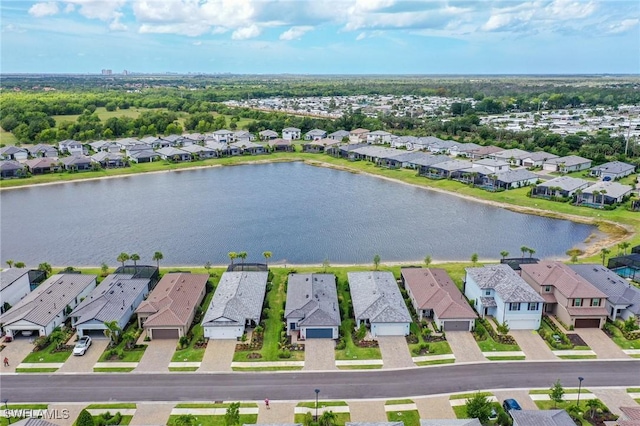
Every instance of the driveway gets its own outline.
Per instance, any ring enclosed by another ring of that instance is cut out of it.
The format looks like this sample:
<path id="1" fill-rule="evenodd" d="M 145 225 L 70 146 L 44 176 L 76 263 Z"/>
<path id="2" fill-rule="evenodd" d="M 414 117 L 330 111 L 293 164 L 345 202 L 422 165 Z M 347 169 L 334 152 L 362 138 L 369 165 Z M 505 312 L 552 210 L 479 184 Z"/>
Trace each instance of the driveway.
<path id="1" fill-rule="evenodd" d="M 15 372 L 15 369 L 33 349 L 34 345 L 30 342 L 30 338 L 20 336 L 11 342 L 5 343 L 1 343 L 6 346 L 0 353 L 0 357 L 3 361 L 5 357 L 9 359 L 9 366 L 5 368 L 4 363 L 0 363 L 0 373 L 11 373 Z"/>
<path id="2" fill-rule="evenodd" d="M 420 418 L 427 419 L 455 419 L 456 417 L 449 400 L 449 395 L 443 396 L 415 398 L 414 400 L 420 414 Z"/>
<path id="3" fill-rule="evenodd" d="M 614 414 L 621 416 L 623 413 L 620 407 L 638 407 L 638 405 L 633 398 L 631 398 L 625 389 L 611 389 L 601 388 L 592 390 L 592 393 L 606 405 L 610 410 Z"/>
<path id="4" fill-rule="evenodd" d="M 368 423 L 387 422 L 387 417 L 385 409 L 385 401 L 381 400 L 367 400 L 363 401 L 353 400 L 348 401 L 351 420 L 353 422 L 364 422 Z"/>
<path id="5" fill-rule="evenodd" d="M 170 363 L 177 346 L 177 340 L 173 339 L 155 339 L 148 342 L 148 346 L 134 372 L 167 372 L 169 364 Z"/>
<path id="6" fill-rule="evenodd" d="M 138 403 L 135 413 L 129 425 L 139 425 L 162 424 L 167 424 L 171 412 L 175 405 L 172 403 L 167 404 L 159 403 Z"/>
<path id="7" fill-rule="evenodd" d="M 228 339 L 219 340 L 211 339 L 207 342 L 207 347 L 200 367 L 197 371 L 202 372 L 228 372 L 232 371 L 231 366 L 237 342 L 236 340 Z"/>
<path id="8" fill-rule="evenodd" d="M 396 368 L 402 368 L 415 367 L 410 354 L 405 336 L 378 336 L 377 339 L 382 356 L 383 362 L 383 369 Z"/>
<path id="9" fill-rule="evenodd" d="M 629 356 L 622 351 L 602 330 L 594 328 L 578 328 L 573 331 L 574 333 L 579 335 L 585 342 L 596 354 L 599 359 L 614 359 L 629 358 Z"/>
<path id="10" fill-rule="evenodd" d="M 335 359 L 335 341 L 331 339 L 309 339 L 304 341 L 305 347 L 305 361 L 303 370 L 314 370 L 318 371 L 327 370 L 336 370 Z"/>
<path id="11" fill-rule="evenodd" d="M 525 354 L 527 360 L 553 360 L 557 358 L 538 333 L 532 330 L 512 330 L 508 333 L 513 336 L 517 343 Z"/>
<path id="12" fill-rule="evenodd" d="M 70 356 L 64 364 L 57 372 L 93 372 L 94 365 L 98 362 L 98 360 L 107 347 L 110 339 L 104 338 L 92 338 L 92 343 L 84 356 Z M 73 338 L 70 342 L 74 342 Z"/>
<path id="13" fill-rule="evenodd" d="M 473 362 L 486 361 L 471 332 L 465 331 L 448 331 L 446 334 L 446 338 L 456 359 L 456 363 L 465 362 Z"/>
<path id="14" fill-rule="evenodd" d="M 524 410 L 538 410 L 538 407 L 529 395 L 529 390 L 497 390 L 492 392 L 501 404 L 505 399 L 512 398 L 516 400 L 522 408 Z"/>

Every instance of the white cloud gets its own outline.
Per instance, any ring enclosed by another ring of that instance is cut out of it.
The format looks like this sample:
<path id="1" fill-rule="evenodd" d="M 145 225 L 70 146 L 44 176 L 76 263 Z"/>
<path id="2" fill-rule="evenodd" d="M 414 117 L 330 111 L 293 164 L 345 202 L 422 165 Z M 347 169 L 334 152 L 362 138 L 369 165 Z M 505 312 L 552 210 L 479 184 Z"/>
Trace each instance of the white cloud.
<path id="1" fill-rule="evenodd" d="M 198 46 L 202 45 L 202 41 L 196 41 L 192 43 L 194 46 Z"/>
<path id="2" fill-rule="evenodd" d="M 312 26 L 294 26 L 280 35 L 279 39 L 287 41 L 299 39 L 306 33 L 314 29 Z"/>
<path id="3" fill-rule="evenodd" d="M 48 2 L 46 3 L 37 3 L 32 6 L 28 11 L 29 14 L 35 17 L 41 17 L 54 15 L 59 12 L 58 3 L 54 2 Z"/>
<path id="4" fill-rule="evenodd" d="M 109 21 L 117 18 L 120 10 L 125 4 L 127 0 L 64 0 L 66 4 L 79 7 L 78 12 L 83 16 L 90 19 L 98 19 L 104 21 Z"/>
<path id="5" fill-rule="evenodd" d="M 158 25 L 150 24 L 142 24 L 139 28 L 139 33 L 144 34 L 149 34 L 153 33 L 162 34 L 176 34 L 194 37 L 204 34 L 208 31 L 208 27 L 204 27 L 190 24 L 191 23 L 175 23 L 173 24 L 162 24 Z"/>
<path id="6" fill-rule="evenodd" d="M 359 41 L 365 39 L 367 36 L 366 32 L 362 32 L 356 37 L 356 41 Z"/>
<path id="7" fill-rule="evenodd" d="M 261 34 L 261 29 L 257 25 L 253 24 L 252 25 L 245 27 L 240 28 L 236 30 L 232 33 L 232 40 L 244 40 L 254 38 Z"/>
<path id="8" fill-rule="evenodd" d="M 612 34 L 618 34 L 626 32 L 639 25 L 640 19 L 635 19 L 626 19 L 618 23 L 610 24 L 608 33 Z"/>
<path id="9" fill-rule="evenodd" d="M 109 25 L 109 29 L 112 31 L 125 31 L 127 30 L 127 26 L 119 21 L 122 16 L 120 12 L 113 20 Z"/>
<path id="10" fill-rule="evenodd" d="M 67 4 L 64 10 L 65 13 L 71 13 L 75 11 L 75 6 L 73 4 L 69 3 L 70 4 Z"/>

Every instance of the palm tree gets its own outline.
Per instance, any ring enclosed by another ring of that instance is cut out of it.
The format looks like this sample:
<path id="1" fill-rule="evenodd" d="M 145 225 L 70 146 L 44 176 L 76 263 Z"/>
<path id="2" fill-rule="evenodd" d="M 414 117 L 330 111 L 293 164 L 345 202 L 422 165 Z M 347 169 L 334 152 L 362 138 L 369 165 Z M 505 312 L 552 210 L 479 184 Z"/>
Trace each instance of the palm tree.
<path id="1" fill-rule="evenodd" d="M 264 256 L 267 267 L 268 269 L 268 259 L 272 257 L 272 252 L 268 251 L 264 251 L 266 252 L 263 252 L 263 256 Z"/>
<path id="2" fill-rule="evenodd" d="M 163 253 L 159 251 L 156 251 L 151 259 L 154 260 L 157 262 L 157 266 L 159 270 L 159 261 L 163 259 Z"/>
<path id="3" fill-rule="evenodd" d="M 137 261 L 140 260 L 140 256 L 136 253 L 135 253 L 131 255 L 130 258 L 134 263 L 134 267 L 137 266 Z"/>
<path id="4" fill-rule="evenodd" d="M 576 199 L 576 204 L 578 205 L 582 203 L 582 197 L 583 191 L 580 189 L 579 189 L 575 191 Z"/>
<path id="5" fill-rule="evenodd" d="M 522 253 L 522 257 L 523 259 L 525 255 L 525 251 L 526 252 L 528 251 L 528 247 L 524 246 L 521 246 L 520 250 Z"/>
<path id="6" fill-rule="evenodd" d="M 24 268 L 26 266 L 24 262 L 16 262 L 15 265 L 16 268 Z"/>
<path id="7" fill-rule="evenodd" d="M 530 259 L 533 255 L 534 253 L 535 255 L 536 250 L 531 248 L 528 248 L 529 255 Z"/>
<path id="8" fill-rule="evenodd" d="M 619 244 L 618 245 L 619 248 L 623 250 L 623 255 L 625 255 L 627 254 L 627 250 L 630 246 L 631 244 L 627 241 L 626 241 Z"/>
<path id="9" fill-rule="evenodd" d="M 600 192 L 601 196 L 601 208 L 604 204 L 605 196 L 605 194 L 608 192 L 604 189 L 603 188 Z"/>
<path id="10" fill-rule="evenodd" d="M 241 252 L 239 252 L 238 255 L 239 258 L 242 259 L 242 264 L 241 269 L 244 270 L 244 264 L 245 260 L 247 257 L 247 252 L 243 251 Z"/>
<path id="11" fill-rule="evenodd" d="M 593 190 L 595 191 L 592 191 L 592 203 L 595 204 L 596 202 L 597 196 L 601 193 L 597 190 Z"/>
<path id="12" fill-rule="evenodd" d="M 601 256 L 603 265 L 605 265 L 606 256 L 609 255 L 610 251 L 610 250 L 606 248 L 602 248 L 601 251 Z"/>
<path id="13" fill-rule="evenodd" d="M 137 337 L 137 335 L 135 331 L 131 330 L 122 335 L 122 339 L 125 343 L 125 347 L 130 350 L 131 349 L 132 349 L 135 344 Z"/>
<path id="14" fill-rule="evenodd" d="M 117 321 L 112 321 L 104 322 L 105 328 L 104 335 L 111 340 L 110 346 L 116 346 L 120 339 L 120 335 L 122 334 L 122 330 L 119 326 Z"/>
<path id="15" fill-rule="evenodd" d="M 501 254 L 503 261 L 509 254 L 509 252 L 504 250 L 500 252 L 500 256 Z"/>
<path id="16" fill-rule="evenodd" d="M 432 259 L 430 255 L 426 255 L 424 259 L 425 266 L 428 268 L 432 262 Z"/>
<path id="17" fill-rule="evenodd" d="M 228 255 L 231 261 L 231 265 L 233 268 L 234 262 L 234 258 L 235 260 L 238 256 L 239 255 L 235 252 L 229 252 Z"/>
<path id="18" fill-rule="evenodd" d="M 325 411 L 320 417 L 318 420 L 318 426 L 335 426 L 337 421 L 337 416 L 331 411 Z"/>
<path id="19" fill-rule="evenodd" d="M 381 260 L 380 255 L 376 254 L 373 259 L 374 269 L 377 271 Z"/>
<path id="20" fill-rule="evenodd" d="M 126 266 L 125 265 L 125 262 L 130 259 L 130 257 L 127 253 L 123 252 L 117 257 L 117 261 L 122 263 L 122 267 Z"/>
<path id="21" fill-rule="evenodd" d="M 47 277 L 51 274 L 52 270 L 52 269 L 51 265 L 46 262 L 44 262 L 38 265 L 38 270 L 43 271 Z"/>
<path id="22" fill-rule="evenodd" d="M 64 332 L 62 332 L 60 328 L 55 328 L 49 336 L 49 341 L 54 344 L 55 348 L 59 349 L 61 345 L 64 341 L 66 336 Z"/>
<path id="23" fill-rule="evenodd" d="M 6 262 L 10 269 L 13 265 L 14 263 L 15 262 L 11 259 L 7 260 Z"/>

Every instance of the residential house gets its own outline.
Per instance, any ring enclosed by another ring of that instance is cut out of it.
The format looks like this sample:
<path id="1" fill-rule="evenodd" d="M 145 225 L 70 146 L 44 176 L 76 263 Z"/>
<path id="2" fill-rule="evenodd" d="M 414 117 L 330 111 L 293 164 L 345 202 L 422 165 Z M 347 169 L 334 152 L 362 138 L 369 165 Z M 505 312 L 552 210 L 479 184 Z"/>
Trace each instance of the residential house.
<path id="1" fill-rule="evenodd" d="M 91 161 L 100 164 L 101 167 L 106 168 L 113 168 L 124 167 L 126 164 L 123 154 L 119 153 L 113 153 L 106 151 L 101 151 L 91 156 Z"/>
<path id="2" fill-rule="evenodd" d="M 604 180 L 616 180 L 628 176 L 635 172 L 635 167 L 634 165 L 618 161 L 614 161 L 612 162 L 608 162 L 598 166 L 592 167 L 589 174 L 593 176 L 599 177 Z"/>
<path id="3" fill-rule="evenodd" d="M 576 424 L 569 414 L 563 409 L 551 409 L 549 410 L 510 410 L 509 414 L 512 419 L 513 426 L 574 426 Z"/>
<path id="4" fill-rule="evenodd" d="M 282 151 L 289 152 L 294 151 L 294 147 L 291 140 L 287 140 L 280 138 L 275 138 L 267 141 L 266 143 L 269 147 L 271 151 L 277 152 Z"/>
<path id="5" fill-rule="evenodd" d="M 100 146 L 98 150 L 94 150 L 97 152 L 97 151 L 113 153 L 119 153 L 121 150 L 121 146 L 115 142 L 111 141 L 106 141 L 105 143 Z"/>
<path id="6" fill-rule="evenodd" d="M 413 150 L 413 144 L 411 144 L 419 139 L 414 136 L 399 136 L 391 139 L 390 146 L 397 149 L 400 148 L 409 150 Z"/>
<path id="7" fill-rule="evenodd" d="M 591 167 L 592 161 L 578 156 L 570 155 L 571 156 L 560 157 L 549 159 L 543 163 L 543 170 L 553 171 L 557 172 L 564 173 L 589 169 Z"/>
<path id="8" fill-rule="evenodd" d="M 487 158 L 491 155 L 499 152 L 504 151 L 504 149 L 493 145 L 487 146 L 482 146 L 476 150 L 472 151 L 468 153 L 467 157 L 474 160 L 478 159 Z"/>
<path id="9" fill-rule="evenodd" d="M 308 132 L 304 135 L 304 140 L 308 141 L 312 141 L 319 140 L 327 137 L 327 132 L 323 130 L 319 129 L 313 129 Z"/>
<path id="10" fill-rule="evenodd" d="M 321 139 L 317 139 L 307 142 L 302 145 L 303 152 L 319 153 L 323 153 L 329 147 L 341 143 L 340 141 L 332 139 L 326 138 Z"/>
<path id="11" fill-rule="evenodd" d="M 141 151 L 153 151 L 153 147 L 151 145 L 139 143 L 137 144 L 133 144 L 128 146 L 125 150 L 125 154 L 128 156 L 132 156 L 133 153 Z"/>
<path id="12" fill-rule="evenodd" d="M 363 324 L 370 329 L 372 337 L 383 336 L 407 336 L 410 331 L 411 317 L 392 272 L 369 271 L 367 272 L 348 272 L 348 279 L 355 319 L 358 328 Z"/>
<path id="13" fill-rule="evenodd" d="M 497 188 L 504 189 L 513 189 L 533 185 L 539 180 L 539 176 L 525 169 L 514 169 L 505 171 L 495 174 L 494 183 Z"/>
<path id="14" fill-rule="evenodd" d="M 450 161 L 450 158 L 444 155 L 435 155 L 425 154 L 425 156 L 417 158 L 412 161 L 412 165 L 415 165 L 418 170 L 418 174 L 421 176 L 432 177 L 437 177 L 436 170 L 432 168 L 434 165 Z"/>
<path id="15" fill-rule="evenodd" d="M 146 163 L 155 161 L 159 159 L 160 155 L 154 151 L 150 150 L 142 150 L 140 151 L 131 152 L 128 156 L 133 162 L 138 163 Z"/>
<path id="16" fill-rule="evenodd" d="M 206 159 L 207 158 L 213 158 L 217 156 L 217 152 L 212 148 L 199 145 L 195 144 L 190 145 L 182 146 L 182 150 L 191 154 L 192 158 Z"/>
<path id="17" fill-rule="evenodd" d="M 92 162 L 91 158 L 83 155 L 74 155 L 61 158 L 60 161 L 62 163 L 65 170 L 74 171 L 84 171 L 91 170 L 92 166 Z"/>
<path id="18" fill-rule="evenodd" d="M 334 132 L 328 135 L 327 138 L 335 140 L 342 142 L 345 138 L 349 138 L 350 134 L 350 132 L 341 129 Z"/>
<path id="19" fill-rule="evenodd" d="M 38 145 L 28 146 L 25 148 L 29 151 L 29 155 L 33 158 L 47 157 L 52 158 L 58 157 L 58 152 L 56 148 L 50 145 L 42 144 L 36 144 Z"/>
<path id="20" fill-rule="evenodd" d="M 82 143 L 78 141 L 68 139 L 58 142 L 58 151 L 62 154 L 67 154 L 76 156 L 80 156 L 84 154 Z"/>
<path id="21" fill-rule="evenodd" d="M 640 324 L 640 289 L 632 284 L 609 269 L 599 264 L 574 264 L 568 266 L 576 273 L 606 295 L 605 306 L 609 319 L 615 321 L 619 319 L 624 321 L 633 318 Z"/>
<path id="22" fill-rule="evenodd" d="M 531 154 L 530 152 L 519 149 L 507 149 L 505 150 L 499 151 L 488 155 L 487 157 L 492 159 L 505 161 L 512 165 L 516 166 L 521 165 L 521 160 L 526 157 L 530 156 Z"/>
<path id="23" fill-rule="evenodd" d="M 233 133 L 232 140 L 235 142 L 241 142 L 243 143 L 248 142 L 252 142 L 256 139 L 254 135 L 252 133 L 245 130 L 238 130 Z"/>
<path id="24" fill-rule="evenodd" d="M 403 285 L 407 292 L 419 320 L 429 318 L 434 320 L 438 328 L 444 331 L 466 330 L 464 331 L 472 331 L 477 315 L 453 281 L 444 269 L 432 268 L 401 268 L 401 276 Z"/>
<path id="25" fill-rule="evenodd" d="M 548 197 L 553 196 L 570 197 L 574 195 L 577 191 L 581 192 L 589 186 L 592 182 L 583 179 L 570 177 L 571 176 L 560 176 L 539 184 L 532 189 L 532 196 L 541 196 Z"/>
<path id="26" fill-rule="evenodd" d="M 472 158 L 474 152 L 478 151 L 481 147 L 480 145 L 473 143 L 460 143 L 453 146 L 449 149 L 449 155 L 456 157 Z"/>
<path id="27" fill-rule="evenodd" d="M 470 300 L 476 311 L 482 317 L 492 316 L 500 323 L 506 323 L 511 330 L 524 329 L 537 330 L 540 325 L 544 299 L 537 293 L 507 264 L 498 264 L 466 269 L 464 292 L 465 296 Z"/>
<path id="28" fill-rule="evenodd" d="M 158 137 L 153 136 L 149 136 L 144 138 L 140 139 L 139 143 L 145 144 L 150 146 L 154 149 L 158 149 L 170 147 L 171 145 L 169 142 L 162 139 Z"/>
<path id="29" fill-rule="evenodd" d="M 268 277 L 268 271 L 239 271 L 235 272 L 224 272 L 217 287 L 214 295 L 202 321 L 204 337 L 215 339 L 238 339 L 245 333 L 245 327 L 254 327 L 259 324 L 263 307 Z"/>
<path id="30" fill-rule="evenodd" d="M 187 334 L 195 316 L 197 310 L 205 296 L 207 282 L 209 278 L 209 274 L 171 273 L 166 273 L 149 294 L 147 299 L 142 302 L 135 311 L 137 315 L 139 327 L 143 327 L 147 336 L 152 339 L 177 339 Z"/>
<path id="31" fill-rule="evenodd" d="M 506 161 L 487 158 L 485 159 L 481 159 L 476 161 L 472 163 L 472 168 L 479 167 L 483 167 L 489 170 L 491 173 L 496 174 L 505 171 L 510 170 L 509 164 Z"/>
<path id="32" fill-rule="evenodd" d="M 9 310 L 0 316 L 0 323 L 3 327 L 4 332 L 10 336 L 15 336 L 19 333 L 26 333 L 30 332 L 38 336 L 47 336 L 57 327 L 63 325 L 71 311 L 96 287 L 96 275 L 76 274 L 57 274 L 50 277 L 18 302 Z"/>
<path id="33" fill-rule="evenodd" d="M 297 128 L 292 127 L 288 127 L 283 129 L 282 130 L 282 138 L 286 140 L 297 140 L 301 138 L 301 130 Z"/>
<path id="34" fill-rule="evenodd" d="M 599 181 L 594 184 L 584 189 L 578 200 L 578 204 L 587 203 L 605 205 L 603 204 L 609 205 L 622 202 L 625 197 L 629 195 L 633 189 L 633 187 L 629 185 L 624 185 L 617 182 L 609 181 Z"/>
<path id="35" fill-rule="evenodd" d="M 248 141 L 243 141 L 239 142 L 234 142 L 228 145 L 230 149 L 235 148 L 242 154 L 249 154 L 251 155 L 264 154 L 265 150 L 263 145 Z"/>
<path id="36" fill-rule="evenodd" d="M 414 149 L 423 149 L 429 150 L 432 154 L 448 154 L 451 148 L 457 145 L 457 143 L 453 141 L 440 139 L 440 138 L 430 136 L 428 137 L 421 138 L 413 144 L 420 147 L 418 148 L 414 147 Z"/>
<path id="37" fill-rule="evenodd" d="M 30 276 L 32 269 L 26 268 L 8 268 L 0 272 L 0 313 L 3 313 L 8 310 L 8 306 L 14 306 L 22 299 L 31 292 L 31 286 L 32 280 Z"/>
<path id="38" fill-rule="evenodd" d="M 370 130 L 362 128 L 358 128 L 351 130 L 349 133 L 349 142 L 352 143 L 365 143 L 367 139 L 367 135 L 369 134 Z"/>
<path id="39" fill-rule="evenodd" d="M 390 144 L 393 135 L 388 132 L 380 130 L 369 132 L 366 136 L 367 143 L 372 144 Z"/>
<path id="40" fill-rule="evenodd" d="M 189 134 L 184 134 L 183 137 L 183 146 L 188 146 L 193 144 L 204 145 L 205 137 L 206 136 L 200 133 L 191 133 Z"/>
<path id="41" fill-rule="evenodd" d="M 106 328 L 105 322 L 116 321 L 119 328 L 124 329 L 132 316 L 135 310 L 149 293 L 150 289 L 150 279 L 135 278 L 130 274 L 110 274 L 85 298 L 75 308 L 70 314 L 72 327 L 76 328 L 78 336 L 90 335 L 97 333 L 102 336 Z"/>
<path id="42" fill-rule="evenodd" d="M 601 328 L 606 321 L 607 313 L 605 306 L 606 295 L 584 279 L 567 265 L 561 262 L 543 261 L 537 264 L 521 265 L 521 276 L 544 300 L 543 312 L 548 315 L 554 315 L 565 324 L 577 328 Z"/>
<path id="43" fill-rule="evenodd" d="M 354 144 L 347 144 L 345 145 L 341 144 L 337 144 L 326 149 L 324 152 L 332 156 L 340 158 L 345 158 L 350 160 L 354 160 L 354 155 L 353 151 L 367 145 L 363 143 L 358 143 Z"/>
<path id="44" fill-rule="evenodd" d="M 0 148 L 0 160 L 9 160 L 22 161 L 28 159 L 29 153 L 26 149 L 11 145 Z"/>
<path id="45" fill-rule="evenodd" d="M 167 147 L 156 150 L 162 159 L 178 162 L 192 161 L 192 157 L 190 153 L 181 149 L 172 147 Z"/>
<path id="46" fill-rule="evenodd" d="M 408 151 L 401 153 L 394 157 L 394 160 L 400 163 L 402 168 L 419 169 L 419 165 L 416 163 L 421 159 L 432 157 L 432 156 L 428 154 L 421 151 Z"/>
<path id="47" fill-rule="evenodd" d="M 431 175 L 427 175 L 428 177 L 437 178 L 458 178 L 462 176 L 465 169 L 469 169 L 472 165 L 469 161 L 459 160 L 447 160 L 449 161 L 438 162 L 430 166 L 430 171 Z"/>
<path id="48" fill-rule="evenodd" d="M 38 174 L 42 174 L 51 172 L 56 171 L 60 169 L 59 161 L 57 157 L 39 157 L 31 159 L 25 161 L 24 164 L 30 173 L 35 175 Z"/>
<path id="49" fill-rule="evenodd" d="M 172 134 L 170 135 L 163 136 L 159 139 L 166 142 L 172 147 L 182 146 L 182 140 L 184 139 L 183 136 L 179 135 Z"/>
<path id="50" fill-rule="evenodd" d="M 261 140 L 265 140 L 265 141 L 274 139 L 278 138 L 278 133 L 272 130 L 267 129 L 259 132 L 259 136 Z"/>
<path id="51" fill-rule="evenodd" d="M 119 145 L 121 149 L 122 150 L 126 150 L 129 146 L 138 144 L 142 143 L 142 142 L 135 138 L 123 138 L 115 141 L 115 143 Z"/>
<path id="52" fill-rule="evenodd" d="M 543 151 L 536 151 L 520 158 L 522 166 L 527 168 L 538 167 L 542 167 L 545 162 L 552 159 L 558 158 L 558 156 L 553 154 L 548 153 Z"/>
<path id="53" fill-rule="evenodd" d="M 211 135 L 213 139 L 214 140 L 218 142 L 228 144 L 232 142 L 233 140 L 233 132 L 229 130 L 225 129 L 221 129 L 213 132 Z"/>
<path id="54" fill-rule="evenodd" d="M 0 178 L 5 179 L 25 176 L 27 169 L 25 165 L 13 160 L 8 160 L 4 161 L 0 161 Z"/>
<path id="55" fill-rule="evenodd" d="M 339 328 L 341 323 L 335 275 L 331 274 L 290 274 L 288 277 L 286 302 L 284 316 L 288 333 L 299 332 L 300 339 L 322 338 L 337 339 L 339 335 Z"/>

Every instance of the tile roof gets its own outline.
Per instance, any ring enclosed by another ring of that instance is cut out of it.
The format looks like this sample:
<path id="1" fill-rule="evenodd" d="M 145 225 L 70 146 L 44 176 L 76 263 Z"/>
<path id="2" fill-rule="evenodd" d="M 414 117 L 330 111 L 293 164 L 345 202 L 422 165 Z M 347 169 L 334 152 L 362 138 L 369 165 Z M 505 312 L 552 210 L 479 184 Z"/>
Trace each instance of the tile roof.
<path id="1" fill-rule="evenodd" d="M 521 265 L 521 270 L 531 277 L 539 286 L 551 285 L 567 298 L 606 298 L 606 295 L 591 284 L 562 262 L 543 261 L 536 264 L 525 264 Z"/>
<path id="2" fill-rule="evenodd" d="M 569 266 L 570 268 L 605 294 L 611 304 L 618 305 L 626 305 L 628 310 L 636 315 L 640 315 L 640 290 L 612 271 L 599 264 L 578 264 Z"/>
<path id="3" fill-rule="evenodd" d="M 505 264 L 499 264 L 495 265 L 487 265 L 483 267 L 473 268 L 466 268 L 467 275 L 473 278 L 473 279 L 481 289 L 493 289 L 501 298 L 505 303 L 518 302 L 543 302 L 543 298 L 530 287 L 512 268 Z"/>
<path id="4" fill-rule="evenodd" d="M 339 326 L 341 323 L 336 285 L 336 277 L 332 274 L 292 274 L 288 275 L 287 294 L 284 317 L 286 318 L 304 318 L 298 323 L 302 326 Z"/>
<path id="5" fill-rule="evenodd" d="M 187 326 L 192 313 L 196 309 L 200 294 L 205 288 L 209 275 L 205 274 L 175 273 L 168 273 L 163 276 L 146 300 L 142 302 L 135 312 L 138 313 L 147 313 L 151 314 L 144 323 L 145 327 L 150 326 Z"/>
<path id="6" fill-rule="evenodd" d="M 0 322 L 6 326 L 17 321 L 24 320 L 42 326 L 46 326 L 58 315 L 84 290 L 88 287 L 96 285 L 96 275 L 76 274 L 57 274 L 50 277 L 4 314 L 0 316 Z"/>
<path id="7" fill-rule="evenodd" d="M 244 325 L 247 319 L 259 322 L 265 295 L 268 276 L 268 271 L 236 271 L 234 272 L 224 272 L 216 289 L 215 293 L 202 321 L 203 326 L 213 326 Z"/>
<path id="8" fill-rule="evenodd" d="M 633 172 L 635 169 L 634 165 L 618 161 L 614 161 L 612 162 L 608 162 L 591 168 L 591 170 L 603 172 L 614 173 L 621 173 L 629 171 Z"/>
<path id="9" fill-rule="evenodd" d="M 27 274 L 32 269 L 28 268 L 7 268 L 7 269 L 0 271 L 0 291 L 8 287 L 17 280 Z"/>
<path id="10" fill-rule="evenodd" d="M 16 161 L 12 160 L 6 160 L 4 161 L 0 161 L 0 170 L 6 171 L 13 170 L 20 170 L 25 168 L 26 167 L 22 164 Z"/>
<path id="11" fill-rule="evenodd" d="M 594 184 L 583 190 L 583 194 L 593 194 L 594 191 L 600 191 L 598 192 L 606 191 L 606 197 L 618 198 L 623 196 L 629 193 L 633 190 L 633 186 L 621 184 L 613 181 L 599 181 Z"/>
<path id="12" fill-rule="evenodd" d="M 356 319 L 368 319 L 373 323 L 400 323 L 411 322 L 411 318 L 403 298 L 399 290 L 396 280 L 391 272 L 386 272 L 374 271 L 372 272 L 348 272 L 348 278 L 354 312 Z"/>
<path id="13" fill-rule="evenodd" d="M 512 416 L 514 426 L 575 426 L 575 423 L 566 411 L 561 409 L 554 409 L 552 410 L 512 410 L 508 413 Z"/>
<path id="14" fill-rule="evenodd" d="M 439 319 L 475 319 L 477 315 L 445 270 L 434 268 L 402 268 L 401 273 L 405 280 L 405 284 L 410 290 L 417 304 L 420 309 L 432 309 Z"/>
<path id="15" fill-rule="evenodd" d="M 563 191 L 574 191 L 582 188 L 586 188 L 592 182 L 583 179 L 566 176 L 560 176 L 547 181 L 537 185 L 539 187 L 559 187 Z"/>

